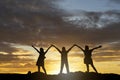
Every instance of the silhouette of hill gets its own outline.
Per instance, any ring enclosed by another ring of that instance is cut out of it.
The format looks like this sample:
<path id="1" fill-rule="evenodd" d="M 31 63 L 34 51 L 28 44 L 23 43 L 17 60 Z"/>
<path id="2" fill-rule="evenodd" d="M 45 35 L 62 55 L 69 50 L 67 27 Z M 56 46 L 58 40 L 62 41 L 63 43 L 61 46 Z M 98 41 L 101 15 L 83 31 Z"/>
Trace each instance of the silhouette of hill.
<path id="1" fill-rule="evenodd" d="M 35 73 L 21 74 L 0 74 L 0 80 L 120 80 L 120 75 L 116 74 L 111 74 L 113 73 L 109 74 L 103 74 L 99 73 L 99 74 L 91 72 L 92 73 L 77 72 L 66 74 L 51 75 L 46 75 L 43 73 L 37 72 L 33 72 Z"/>

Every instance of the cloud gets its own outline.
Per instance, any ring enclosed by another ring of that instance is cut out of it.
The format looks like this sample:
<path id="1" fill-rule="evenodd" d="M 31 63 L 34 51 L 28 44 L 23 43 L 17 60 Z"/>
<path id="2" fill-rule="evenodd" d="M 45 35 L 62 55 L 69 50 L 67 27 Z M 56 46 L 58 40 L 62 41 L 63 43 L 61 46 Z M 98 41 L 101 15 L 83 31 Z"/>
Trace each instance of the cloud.
<path id="1" fill-rule="evenodd" d="M 57 8 L 56 7 L 53 3 L 54 0 L 49 1 L 47 0 L 29 0 L 11 0 L 13 1 L 7 0 L 5 0 L 0 2 L 1 6 L 0 7 L 1 9 L 0 18 L 1 16 L 0 23 L 1 28 L 0 26 L 1 36 L 0 34 L 1 39 L 0 41 L 3 42 L 3 41 L 8 42 L 14 43 L 27 44 L 32 44 L 32 42 L 36 42 L 36 43 L 40 41 L 41 40 L 45 41 L 47 37 L 47 39 L 56 38 L 56 35 L 54 33 L 58 34 L 60 33 L 56 32 L 59 28 L 60 29 L 64 28 L 63 24 L 65 25 L 66 23 L 62 21 L 62 15 L 63 15 L 62 11 Z"/>
<path id="2" fill-rule="evenodd" d="M 29 57 L 34 55 L 30 54 L 31 53 L 27 50 L 25 50 L 21 48 L 14 47 L 12 43 L 2 42 L 4 43 L 0 43 L 0 63 L 10 63 L 15 62 L 13 61 L 20 62 L 21 64 L 22 60 L 26 60 L 23 62 L 34 60 L 29 58 Z M 19 53 L 20 53 L 20 54 L 19 55 Z M 26 58 L 23 58 L 24 57 Z"/>
<path id="3" fill-rule="evenodd" d="M 94 41 L 92 42 L 105 42 L 109 41 L 120 40 L 118 39 L 119 37 L 115 34 L 118 34 L 120 29 L 119 30 L 120 20 L 120 16 L 119 18 L 120 13 L 116 11 L 115 12 L 113 11 L 109 11 L 105 12 L 82 12 L 84 13 L 80 12 L 80 14 L 78 11 L 77 16 L 73 14 L 74 15 L 70 17 L 70 16 L 66 18 L 68 19 L 64 21 L 66 21 L 72 23 L 76 25 L 75 28 L 79 30 L 74 31 L 73 35 L 74 34 L 78 36 L 85 41 L 85 40 L 89 40 L 90 42 Z M 73 30 L 75 30 L 74 28 Z"/>
<path id="4" fill-rule="evenodd" d="M 10 54 L 6 54 L 0 53 L 0 63 L 11 63 L 15 61 L 16 62 L 20 62 L 20 63 L 29 61 L 33 61 L 35 60 L 28 57 L 32 56 L 34 55 L 30 55 L 28 54 L 29 55 L 24 54 L 22 55 Z M 20 58 L 23 57 L 25 58 Z"/>
<path id="5" fill-rule="evenodd" d="M 13 47 L 9 44 L 5 42 L 1 42 L 0 45 L 0 50 L 1 52 L 5 52 L 11 54 L 14 52 L 20 51 L 18 49 Z"/>
<path id="6" fill-rule="evenodd" d="M 95 52 L 93 52 L 93 59 L 98 62 L 112 61 L 120 61 L 120 49 L 119 51 L 120 47 L 119 44 L 120 46 L 119 41 L 117 42 L 112 42 L 104 44 L 102 48 L 99 50 Z"/>
<path id="7" fill-rule="evenodd" d="M 32 63 L 11 63 L 4 65 L 5 64 L 1 64 L 0 68 L 34 68 L 35 66 L 34 67 Z M 17 64 L 17 65 L 16 66 L 16 64 Z"/>
<path id="8" fill-rule="evenodd" d="M 109 56 L 107 57 L 112 56 L 120 56 L 120 55 L 117 51 L 116 53 L 114 52 L 102 52 L 94 54 L 94 56 L 99 57 L 97 56 L 101 57 L 100 56 L 106 57 Z"/>
<path id="9" fill-rule="evenodd" d="M 120 4 L 120 0 L 108 0 L 115 3 Z"/>
<path id="10" fill-rule="evenodd" d="M 109 51 L 110 50 L 114 52 L 114 51 L 119 52 L 120 46 L 120 41 L 116 41 L 114 42 L 106 43 L 103 49 L 104 51 L 107 50 Z"/>
<path id="11" fill-rule="evenodd" d="M 112 37 L 117 40 L 118 36 L 109 36 L 108 34 L 116 34 L 119 30 L 119 21 L 119 15 L 120 13 L 112 12 L 100 13 L 102 12 L 83 12 L 83 13 L 80 17 L 84 15 L 85 18 L 81 18 L 81 20 L 72 21 L 72 23 L 69 23 L 69 21 L 64 21 L 64 17 L 70 15 L 65 12 L 57 7 L 56 6 L 54 3 L 56 1 L 50 0 L 52 1 L 42 0 L 29 0 L 31 1 L 25 0 L 26 1 L 20 0 L 12 0 L 14 1 L 7 0 L 3 0 L 5 1 L 1 1 L 1 10 L 2 10 L 0 14 L 1 15 L 0 32 L 1 42 L 5 41 L 6 42 L 22 44 L 29 45 L 33 44 L 37 44 L 41 45 L 43 43 L 49 44 L 54 43 L 52 44 L 63 45 L 65 42 L 67 46 L 68 45 L 74 43 L 78 43 L 83 42 L 81 43 L 91 42 L 91 43 L 95 42 L 112 41 Z M 115 25 L 117 26 L 113 29 L 117 30 L 116 32 L 111 30 L 111 32 L 109 26 L 113 26 Z M 94 29 L 95 27 L 99 26 L 99 25 L 103 27 L 105 26 L 107 28 L 99 29 Z M 94 30 L 90 30 L 88 26 L 93 27 L 93 29 Z M 104 30 L 109 30 L 109 32 L 107 34 L 106 31 Z M 84 27 L 88 27 L 88 29 L 84 29 Z"/>
<path id="12" fill-rule="evenodd" d="M 64 20 L 66 21 L 74 24 L 78 26 L 76 27 L 90 28 L 101 28 L 113 23 L 119 23 L 120 21 L 120 16 L 119 18 L 120 12 L 116 10 L 110 10 L 112 11 L 100 12 L 94 12 L 80 11 L 72 13 L 72 15 L 70 16 L 65 17 Z"/>
<path id="13" fill-rule="evenodd" d="M 94 57 L 93 59 L 97 62 L 104 62 L 109 61 L 107 62 L 112 61 L 120 61 L 120 57 L 118 56 L 112 56 L 110 57 L 98 57 L 100 58 Z"/>
<path id="14" fill-rule="evenodd" d="M 12 61 L 16 60 L 15 61 L 20 59 L 16 57 L 18 56 L 16 56 L 11 54 L 4 54 L 0 53 L 0 62 L 4 62 L 3 63 L 5 62 Z"/>

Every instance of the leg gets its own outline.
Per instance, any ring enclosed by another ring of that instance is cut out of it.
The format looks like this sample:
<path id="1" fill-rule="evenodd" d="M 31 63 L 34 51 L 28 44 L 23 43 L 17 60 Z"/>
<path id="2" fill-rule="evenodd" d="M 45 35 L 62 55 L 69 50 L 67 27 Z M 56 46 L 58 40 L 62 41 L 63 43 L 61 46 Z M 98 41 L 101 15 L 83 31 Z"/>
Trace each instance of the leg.
<path id="1" fill-rule="evenodd" d="M 64 65 L 63 61 L 61 61 L 61 65 L 60 74 L 62 73 Z"/>
<path id="2" fill-rule="evenodd" d="M 67 60 L 65 64 L 66 68 L 68 74 L 70 72 L 69 69 L 69 65 Z"/>
<path id="3" fill-rule="evenodd" d="M 98 73 L 94 65 L 93 66 L 93 62 L 91 65 L 93 69 L 94 69 L 96 73 Z"/>
<path id="4" fill-rule="evenodd" d="M 47 74 L 47 73 L 44 66 L 42 66 L 43 71 L 44 69 L 45 74 Z"/>
<path id="5" fill-rule="evenodd" d="M 84 64 L 86 64 L 87 71 L 85 72 L 89 72 L 89 60 L 86 56 L 84 59 Z"/>
<path id="6" fill-rule="evenodd" d="M 40 72 L 40 66 L 38 66 L 38 72 Z"/>
<path id="7" fill-rule="evenodd" d="M 89 64 L 86 64 L 87 70 L 88 73 L 89 71 Z"/>

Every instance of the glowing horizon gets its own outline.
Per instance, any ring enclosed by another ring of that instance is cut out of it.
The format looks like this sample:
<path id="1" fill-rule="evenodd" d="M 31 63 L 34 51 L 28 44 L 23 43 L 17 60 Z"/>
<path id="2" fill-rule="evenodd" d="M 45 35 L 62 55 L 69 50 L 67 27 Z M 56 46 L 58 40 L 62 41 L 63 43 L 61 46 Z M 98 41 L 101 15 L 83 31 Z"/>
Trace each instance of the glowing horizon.
<path id="1" fill-rule="evenodd" d="M 24 53 L 24 51 L 20 51 L 12 54 L 19 55 L 21 54 L 24 55 L 19 57 L 20 61 L 12 61 L 9 63 L 9 60 L 7 64 L 1 64 L 0 69 L 0 73 L 24 73 L 22 74 L 29 72 L 27 71 L 36 72 L 37 70 L 36 62 L 39 55 L 34 49 L 27 47 L 29 48 L 22 46 L 17 46 L 17 48 L 18 48 L 22 47 L 25 51 L 26 48 L 26 50 L 30 50 L 30 52 Z M 84 56 L 83 57 L 83 53 L 79 48 L 78 50 L 76 46 L 74 49 L 73 47 L 73 50 L 69 52 L 68 56 L 69 62 L 69 66 L 70 72 L 74 72 L 79 71 L 85 72 L 86 70 L 86 66 L 83 62 Z M 47 54 L 46 53 L 45 66 L 46 70 L 48 74 L 59 74 L 60 68 L 60 60 L 61 62 L 60 57 L 61 57 L 60 54 L 55 48 L 51 48 Z M 99 73 L 115 73 L 119 74 L 119 71 L 115 69 L 118 68 L 119 62 L 118 60 L 118 62 L 114 61 L 110 62 L 112 61 L 101 62 L 97 61 L 97 63 L 94 59 L 95 59 L 94 54 L 95 54 L 99 51 L 100 51 L 102 55 L 102 51 L 101 49 L 99 50 L 95 50 L 93 53 L 93 57 L 94 64 Z M 90 67 L 90 72 L 94 72 L 91 66 Z M 64 66 L 63 73 L 66 73 L 66 69 Z M 32 54 L 32 56 L 28 57 L 30 56 L 24 56 L 26 54 L 28 54 L 28 55 Z M 21 61 L 23 59 L 27 60 L 25 61 Z M 42 67 L 41 70 L 43 73 Z M 112 63 L 112 67 L 110 66 Z M 109 66 L 109 70 L 108 68 Z"/>

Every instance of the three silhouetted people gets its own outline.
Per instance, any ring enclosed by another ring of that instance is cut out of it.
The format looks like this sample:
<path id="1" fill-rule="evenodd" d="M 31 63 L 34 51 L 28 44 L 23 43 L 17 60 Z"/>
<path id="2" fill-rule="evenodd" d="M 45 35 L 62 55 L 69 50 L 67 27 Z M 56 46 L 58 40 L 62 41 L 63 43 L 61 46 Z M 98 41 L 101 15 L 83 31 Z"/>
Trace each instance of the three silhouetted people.
<path id="1" fill-rule="evenodd" d="M 74 45 L 81 49 L 84 53 L 84 63 L 85 63 L 87 68 L 87 72 L 89 72 L 89 63 L 95 71 L 97 73 L 98 73 L 93 63 L 92 58 L 92 54 L 93 50 L 97 49 L 102 47 L 103 46 L 94 47 L 96 48 L 89 49 L 89 46 L 86 45 L 85 48 L 86 49 L 84 49 L 77 45 Z"/>
<path id="2" fill-rule="evenodd" d="M 61 50 L 54 45 L 51 45 L 54 47 L 58 50 L 61 55 L 61 62 L 60 75 L 62 73 L 64 65 L 65 65 L 67 72 L 67 73 L 71 72 L 69 70 L 68 58 L 68 54 L 70 50 L 74 47 L 74 45 L 67 50 L 66 49 L 65 47 L 62 47 L 62 50 Z"/>
<path id="3" fill-rule="evenodd" d="M 38 67 L 38 72 L 40 72 L 40 68 L 41 66 L 44 71 L 46 75 L 47 73 L 44 66 L 44 59 L 46 58 L 45 55 L 51 47 L 55 47 L 59 52 L 61 55 L 61 61 L 60 74 L 62 73 L 64 65 L 65 65 L 67 72 L 67 73 L 71 72 L 69 70 L 68 57 L 69 50 L 70 52 L 71 50 L 74 46 L 76 46 L 82 50 L 84 54 L 84 64 L 86 64 L 87 70 L 88 73 L 89 71 L 89 65 L 91 65 L 93 69 L 94 69 L 96 73 L 98 73 L 93 63 L 92 58 L 92 54 L 93 50 L 97 49 L 102 47 L 103 46 L 94 47 L 96 48 L 89 49 L 89 46 L 86 45 L 85 48 L 86 49 L 84 49 L 79 46 L 75 44 L 72 46 L 71 46 L 67 51 L 65 47 L 62 47 L 62 50 L 61 50 L 54 45 L 52 45 L 49 47 L 48 48 L 45 52 L 43 48 L 39 48 L 41 49 L 39 50 L 32 45 L 32 46 L 39 54 L 38 60 L 37 60 L 36 64 Z"/>
<path id="4" fill-rule="evenodd" d="M 44 66 L 44 59 L 46 58 L 45 55 L 52 46 L 50 46 L 45 52 L 43 48 L 39 48 L 41 49 L 39 50 L 32 45 L 32 46 L 39 54 L 39 56 L 36 64 L 38 67 L 38 72 L 40 72 L 40 66 L 41 66 L 45 73 L 46 74 L 47 74 L 46 70 Z"/>

